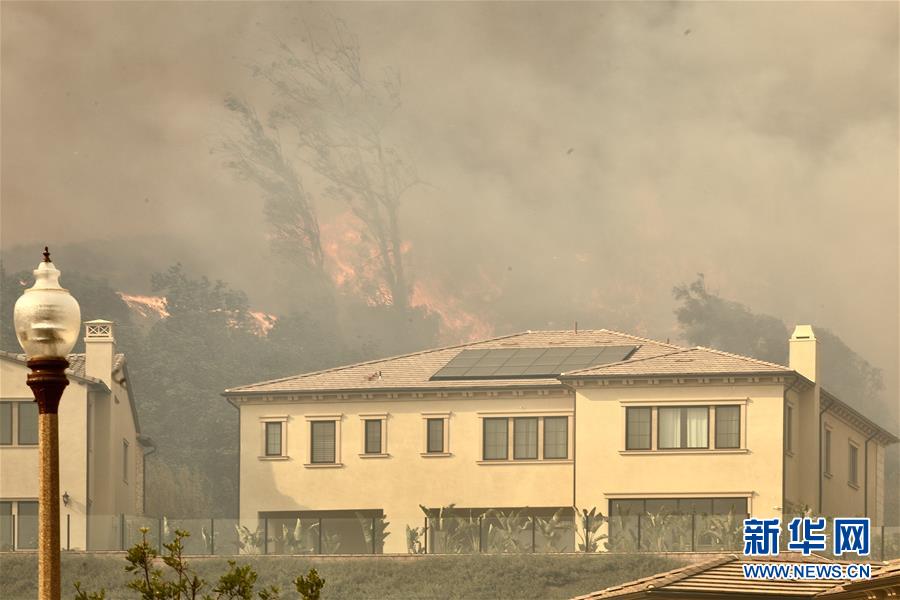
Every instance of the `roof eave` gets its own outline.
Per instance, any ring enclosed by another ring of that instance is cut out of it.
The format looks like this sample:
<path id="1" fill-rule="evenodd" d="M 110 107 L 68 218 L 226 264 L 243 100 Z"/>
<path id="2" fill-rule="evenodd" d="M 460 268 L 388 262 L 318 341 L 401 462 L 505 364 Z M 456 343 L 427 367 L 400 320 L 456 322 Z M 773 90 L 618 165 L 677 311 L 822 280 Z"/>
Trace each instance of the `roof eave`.
<path id="1" fill-rule="evenodd" d="M 436 387 L 430 386 L 361 388 L 345 388 L 278 390 L 254 390 L 242 391 L 238 389 L 226 390 L 220 394 L 226 398 L 249 396 L 281 396 L 304 395 L 339 394 L 406 393 L 432 393 L 452 391 L 486 391 L 501 390 L 554 389 L 566 387 L 562 382 L 531 385 L 524 384 L 512 385 L 484 386 L 468 386 Z"/>

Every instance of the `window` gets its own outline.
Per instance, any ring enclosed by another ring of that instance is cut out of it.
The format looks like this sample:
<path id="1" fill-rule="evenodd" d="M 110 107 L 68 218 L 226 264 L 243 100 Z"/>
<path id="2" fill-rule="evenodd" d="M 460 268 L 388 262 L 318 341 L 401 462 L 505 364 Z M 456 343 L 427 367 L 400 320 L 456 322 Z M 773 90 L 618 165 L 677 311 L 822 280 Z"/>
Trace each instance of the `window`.
<path id="1" fill-rule="evenodd" d="M 831 435 L 832 433 L 830 429 L 826 428 L 824 432 L 824 451 L 823 449 L 824 458 L 823 462 L 824 474 L 829 475 L 831 474 Z"/>
<path id="2" fill-rule="evenodd" d="M 427 445 L 426 449 L 427 453 L 445 453 L 444 440 L 444 419 L 440 418 L 429 418 L 427 421 Z"/>
<path id="3" fill-rule="evenodd" d="M 379 419 L 365 420 L 365 435 L 364 452 L 367 454 L 382 454 L 382 421 Z"/>
<path id="4" fill-rule="evenodd" d="M 647 450 L 651 449 L 651 408 L 647 407 L 626 407 L 626 450 Z"/>
<path id="5" fill-rule="evenodd" d="M 849 446 L 848 483 L 854 486 L 858 485 L 858 447 L 850 441 Z"/>
<path id="6" fill-rule="evenodd" d="M 791 405 L 787 405 L 785 411 L 785 430 L 784 434 L 785 440 L 785 448 L 788 453 L 792 453 L 793 451 L 792 429 L 793 415 L 793 408 Z"/>
<path id="7" fill-rule="evenodd" d="M 740 430 L 741 408 L 738 406 L 716 406 L 715 411 L 716 425 L 715 444 L 716 448 L 740 448 Z"/>
<path id="8" fill-rule="evenodd" d="M 698 407 L 658 408 L 659 421 L 658 428 L 658 445 L 660 449 L 691 448 L 708 448 L 708 407 Z"/>
<path id="9" fill-rule="evenodd" d="M 265 456 L 283 456 L 283 423 L 279 421 L 277 422 L 265 422 Z"/>
<path id="10" fill-rule="evenodd" d="M 122 444 L 123 470 L 123 481 L 128 484 L 129 460 L 129 444 L 127 440 L 123 440 Z"/>
<path id="11" fill-rule="evenodd" d="M 16 410 L 18 414 L 17 441 L 19 445 L 38 445 L 38 407 L 36 402 L 17 402 Z"/>
<path id="12" fill-rule="evenodd" d="M 485 418 L 483 421 L 483 456 L 484 460 L 506 460 L 508 457 L 508 418 Z"/>
<path id="13" fill-rule="evenodd" d="M 38 501 L 18 501 L 17 506 L 16 528 L 17 546 L 18 549 L 36 549 L 38 545 Z"/>
<path id="14" fill-rule="evenodd" d="M 526 418 L 514 418 L 514 459 L 518 460 L 525 459 L 537 460 L 538 456 L 538 419 L 533 417 Z"/>
<path id="15" fill-rule="evenodd" d="M 14 545 L 13 534 L 14 530 L 13 521 L 12 502 L 6 501 L 0 501 L 0 551 L 8 551 L 14 549 Z"/>
<path id="16" fill-rule="evenodd" d="M 336 425 L 335 421 L 311 421 L 311 463 L 315 464 L 330 463 L 336 463 Z"/>
<path id="17" fill-rule="evenodd" d="M 567 454 L 568 446 L 567 432 L 568 426 L 568 417 L 544 417 L 544 435 L 543 458 L 548 459 L 564 459 L 568 458 Z"/>

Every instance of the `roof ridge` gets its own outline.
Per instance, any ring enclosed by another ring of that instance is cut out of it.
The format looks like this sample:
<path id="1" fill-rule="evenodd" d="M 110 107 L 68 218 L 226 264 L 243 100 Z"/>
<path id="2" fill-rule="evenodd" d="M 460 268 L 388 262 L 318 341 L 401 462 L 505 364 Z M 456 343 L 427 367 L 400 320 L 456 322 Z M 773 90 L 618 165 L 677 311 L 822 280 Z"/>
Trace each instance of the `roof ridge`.
<path id="1" fill-rule="evenodd" d="M 617 366 L 625 363 L 630 364 L 637 363 L 660 358 L 667 357 L 691 351 L 696 348 L 683 348 L 674 351 L 652 356 L 649 356 L 637 359 L 626 359 L 610 363 L 580 369 L 560 374 L 562 376 L 576 375 L 585 371 L 593 371 L 609 367 Z"/>
<path id="2" fill-rule="evenodd" d="M 668 342 L 663 342 L 649 338 L 642 337 L 614 330 L 603 328 L 598 331 L 601 331 L 618 335 L 639 341 L 648 342 L 673 348 L 681 349 L 686 348 L 683 346 L 676 345 Z"/>
<path id="3" fill-rule="evenodd" d="M 302 373 L 264 381 L 252 383 L 226 389 L 225 393 L 237 391 L 244 387 L 264 385 L 297 379 L 301 379 L 318 375 L 384 362 L 458 348 L 462 348 L 478 344 L 511 338 L 533 333 L 531 329 L 501 336 L 466 343 L 434 348 L 430 348 L 414 352 L 386 357 L 328 368 L 317 371 Z"/>
<path id="4" fill-rule="evenodd" d="M 701 346 L 697 345 L 692 349 L 697 349 L 704 350 L 723 355 L 746 360 L 760 364 L 786 370 L 791 370 L 789 367 L 775 363 L 770 362 L 739 354 L 729 352 L 709 347 Z"/>

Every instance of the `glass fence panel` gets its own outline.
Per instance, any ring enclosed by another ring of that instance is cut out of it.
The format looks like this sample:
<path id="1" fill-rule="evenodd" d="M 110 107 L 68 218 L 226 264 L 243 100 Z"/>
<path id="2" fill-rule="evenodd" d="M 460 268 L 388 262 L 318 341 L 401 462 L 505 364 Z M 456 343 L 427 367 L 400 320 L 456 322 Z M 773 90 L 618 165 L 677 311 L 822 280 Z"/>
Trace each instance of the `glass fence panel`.
<path id="1" fill-rule="evenodd" d="M 310 554 L 319 553 L 321 539 L 319 518 L 298 518 L 294 517 L 280 518 L 270 518 L 263 519 L 265 538 L 264 554 Z"/>
<path id="2" fill-rule="evenodd" d="M 153 517 L 125 515 L 122 519 L 124 523 L 124 541 L 116 548 L 126 550 L 133 546 L 142 542 L 143 536 L 142 528 L 146 528 L 146 538 L 147 542 L 150 546 L 159 550 L 161 549 L 160 540 L 160 531 L 162 524 L 161 520 Z"/>
<path id="3" fill-rule="evenodd" d="M 482 545 L 482 551 L 486 553 L 522 553 L 534 551 L 536 533 L 535 529 L 536 524 L 530 516 L 524 516 L 518 513 L 489 513 L 482 517 L 481 525 Z"/>
<path id="4" fill-rule="evenodd" d="M 634 552 L 639 550 L 640 517 L 638 515 L 622 514 L 624 515 L 610 516 L 609 521 L 608 546 L 610 551 L 617 552 Z"/>
<path id="5" fill-rule="evenodd" d="M 878 549 L 879 547 L 880 560 L 886 561 L 900 559 L 900 527 L 896 526 L 886 526 L 881 529 Z"/>
<path id="6" fill-rule="evenodd" d="M 170 543 L 174 538 L 176 530 L 186 531 L 190 535 L 182 540 L 183 550 L 184 555 L 205 555 L 212 554 L 213 541 L 212 536 L 213 525 L 211 519 L 172 519 L 162 518 L 164 543 Z"/>
<path id="7" fill-rule="evenodd" d="M 542 553 L 574 552 L 576 548 L 575 537 L 575 515 L 555 515 L 551 517 L 535 517 L 535 552 Z"/>
<path id="8" fill-rule="evenodd" d="M 121 519 L 120 515 L 110 515 L 92 514 L 88 516 L 87 525 L 87 550 L 103 551 L 120 550 L 122 546 L 121 535 Z"/>
<path id="9" fill-rule="evenodd" d="M 443 554 L 461 554 L 476 553 L 480 551 L 483 544 L 480 520 L 479 516 L 450 516 L 446 517 L 432 517 L 427 519 L 428 527 L 428 553 Z"/>
<path id="10" fill-rule="evenodd" d="M 743 515 L 695 515 L 693 525 L 693 550 L 702 552 L 711 551 L 743 551 Z"/>
<path id="11" fill-rule="evenodd" d="M 692 515 L 659 514 L 641 514 L 639 523 L 640 529 L 640 551 L 662 552 L 691 551 L 693 530 L 692 523 Z"/>
<path id="12" fill-rule="evenodd" d="M 14 538 L 15 529 L 14 516 L 12 515 L 0 515 L 0 551 L 10 551 L 15 549 Z"/>
<path id="13" fill-rule="evenodd" d="M 212 520 L 212 543 L 211 554 L 226 556 L 241 554 L 257 554 L 261 552 L 261 544 L 261 531 L 257 524 L 254 532 L 247 531 L 250 536 L 242 538 L 241 521 L 237 519 L 218 518 Z M 254 539 L 252 534 L 256 532 L 260 532 Z"/>
<path id="14" fill-rule="evenodd" d="M 334 517 L 321 519 L 321 537 L 320 554 L 373 554 L 377 548 L 373 548 L 373 517 L 358 516 L 360 517 Z"/>

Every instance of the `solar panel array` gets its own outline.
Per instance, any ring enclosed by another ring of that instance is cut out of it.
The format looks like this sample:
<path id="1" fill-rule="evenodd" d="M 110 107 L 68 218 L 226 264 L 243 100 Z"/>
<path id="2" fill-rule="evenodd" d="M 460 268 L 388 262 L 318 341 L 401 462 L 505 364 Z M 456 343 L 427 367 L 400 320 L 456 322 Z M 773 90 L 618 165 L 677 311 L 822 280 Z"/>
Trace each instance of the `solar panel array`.
<path id="1" fill-rule="evenodd" d="M 594 346 L 588 347 L 501 348 L 497 349 L 475 349 L 463 350 L 432 376 L 430 380 L 491 379 L 548 378 L 555 377 L 563 373 L 625 360 L 636 350 L 638 346 Z"/>

